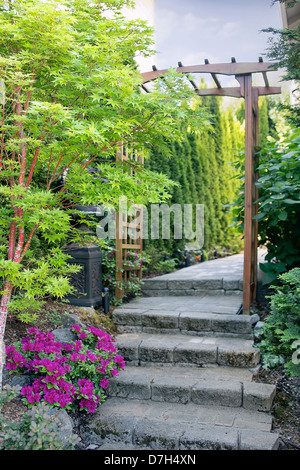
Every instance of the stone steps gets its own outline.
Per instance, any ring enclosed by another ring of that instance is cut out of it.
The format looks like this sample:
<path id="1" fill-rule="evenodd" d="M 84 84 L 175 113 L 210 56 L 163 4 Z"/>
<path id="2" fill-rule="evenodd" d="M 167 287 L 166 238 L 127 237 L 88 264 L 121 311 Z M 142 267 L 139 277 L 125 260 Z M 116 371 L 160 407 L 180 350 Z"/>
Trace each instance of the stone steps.
<path id="1" fill-rule="evenodd" d="M 238 407 L 254 411 L 270 411 L 276 389 L 273 385 L 252 382 L 253 370 L 227 367 L 204 368 L 174 367 L 168 368 L 167 373 L 165 367 L 130 367 L 121 372 L 119 376 L 111 379 L 108 391 L 109 396 L 137 400 L 151 400 L 156 402 L 179 403 L 192 403 L 200 405 Z"/>
<path id="2" fill-rule="evenodd" d="M 162 276 L 158 278 L 143 279 L 142 290 L 143 294 L 149 297 L 180 296 L 205 296 L 209 295 L 213 296 L 220 295 L 240 295 L 243 289 L 243 283 L 239 278 L 227 279 L 221 277 L 217 279 L 209 277 L 198 279 L 196 277 L 193 279 L 178 278 L 177 273 L 175 279 L 172 279 L 172 274 L 168 275 Z"/>
<path id="3" fill-rule="evenodd" d="M 89 419 L 89 427 L 98 435 L 98 439 L 102 441 L 102 445 L 99 450 L 173 450 L 276 450 L 278 446 L 278 435 L 271 432 L 272 420 L 268 414 L 236 407 L 212 406 L 189 403 L 185 404 L 179 403 L 155 402 L 148 400 L 134 400 L 112 397 L 99 407 L 94 416 Z"/>
<path id="4" fill-rule="evenodd" d="M 101 443 L 100 450 L 171 450 L 234 449 L 269 450 L 278 448 L 278 435 L 272 432 L 272 418 L 270 411 L 276 391 L 274 386 L 253 382 L 253 377 L 259 367 L 260 351 L 254 347 L 252 330 L 258 316 L 239 315 L 242 300 L 241 292 L 233 295 L 222 295 L 156 296 L 137 299 L 114 310 L 113 317 L 119 332 L 116 338 L 116 346 L 126 362 L 126 369 L 110 380 L 107 400 L 90 420 L 90 426 L 99 437 Z"/>
<path id="5" fill-rule="evenodd" d="M 253 347 L 253 341 L 236 338 L 226 338 L 214 336 L 199 337 L 186 335 L 174 335 L 168 334 L 164 335 L 140 333 L 125 333 L 117 336 L 116 345 L 128 365 L 163 365 L 171 366 L 175 365 L 179 366 L 190 365 L 200 367 L 208 365 L 216 365 L 236 367 L 256 367 L 260 359 L 260 351 Z"/>
<path id="6" fill-rule="evenodd" d="M 199 311 L 184 311 L 145 309 L 140 308 L 132 309 L 124 307 L 116 309 L 113 314 L 113 320 L 118 326 L 119 332 L 143 333 L 158 334 L 179 334 L 203 336 L 211 334 L 216 336 L 235 337 L 249 339 L 253 339 L 253 323 L 258 320 L 252 316 L 229 314 L 224 314 Z M 226 311 L 231 311 L 228 307 Z M 225 313 L 227 308 L 224 308 Z"/>
<path id="7" fill-rule="evenodd" d="M 162 334 L 185 334 L 183 335 L 237 337 L 245 339 L 253 339 L 253 326 L 259 319 L 257 315 L 240 315 L 242 300 L 242 296 L 237 296 L 215 297 L 205 296 L 201 298 L 195 297 L 189 297 L 175 296 L 171 298 L 141 298 L 115 309 L 112 316 L 113 320 L 118 327 L 118 332 L 137 333 Z"/>

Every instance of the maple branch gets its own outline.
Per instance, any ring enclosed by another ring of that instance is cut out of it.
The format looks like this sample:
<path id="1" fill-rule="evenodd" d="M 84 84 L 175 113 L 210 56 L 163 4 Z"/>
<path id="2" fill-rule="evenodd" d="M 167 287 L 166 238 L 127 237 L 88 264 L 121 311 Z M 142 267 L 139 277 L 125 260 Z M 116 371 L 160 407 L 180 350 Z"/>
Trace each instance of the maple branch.
<path id="1" fill-rule="evenodd" d="M 37 147 L 34 156 L 33 161 L 32 161 L 29 173 L 27 180 L 25 184 L 25 187 L 28 187 L 32 179 L 33 174 L 35 166 L 39 153 L 41 146 L 45 138 L 46 130 L 46 126 L 49 120 L 49 118 L 45 121 L 42 133 L 40 145 Z"/>
<path id="2" fill-rule="evenodd" d="M 67 165 L 66 165 L 54 179 L 53 177 L 57 171 L 58 165 L 59 165 L 64 154 L 62 154 L 61 158 L 60 158 L 58 163 L 56 166 L 54 173 L 53 173 L 49 183 L 49 185 L 60 177 L 63 173 L 67 169 L 80 157 L 81 153 L 80 151 Z M 88 143 L 85 147 L 85 149 L 89 147 L 91 143 Z M 97 157 L 95 156 L 94 156 L 93 159 Z"/>
<path id="3" fill-rule="evenodd" d="M 25 236 L 24 226 L 21 224 L 20 223 L 19 230 L 19 234 L 18 243 L 14 254 L 13 261 L 19 264 L 20 256 L 23 246 L 24 242 L 24 234 Z M 20 207 L 18 210 L 18 215 L 22 220 L 23 218 L 23 211 Z"/>
<path id="4" fill-rule="evenodd" d="M 21 262 L 29 246 L 33 236 L 35 232 L 38 227 L 38 224 L 35 224 L 33 228 L 31 230 L 28 236 L 27 242 L 26 243 L 23 249 L 21 254 L 20 255 L 19 262 Z"/>

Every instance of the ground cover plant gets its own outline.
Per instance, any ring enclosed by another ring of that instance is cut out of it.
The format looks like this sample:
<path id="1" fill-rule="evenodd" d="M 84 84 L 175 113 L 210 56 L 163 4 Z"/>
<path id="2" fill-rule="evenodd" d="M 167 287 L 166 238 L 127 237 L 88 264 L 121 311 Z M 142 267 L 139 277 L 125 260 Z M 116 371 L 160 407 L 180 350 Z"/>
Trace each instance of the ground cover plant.
<path id="1" fill-rule="evenodd" d="M 33 407 L 22 414 L 18 421 L 14 420 L 10 421 L 3 413 L 0 413 L 0 450 L 74 450 L 75 446 L 79 441 L 78 436 L 74 435 L 65 438 L 60 435 L 60 431 L 61 423 L 57 414 L 49 415 L 49 407 L 43 403 L 39 403 L 38 405 Z M 7 389 L 0 394 L 0 407 L 4 406 L 17 396 L 19 392 L 17 388 Z"/>

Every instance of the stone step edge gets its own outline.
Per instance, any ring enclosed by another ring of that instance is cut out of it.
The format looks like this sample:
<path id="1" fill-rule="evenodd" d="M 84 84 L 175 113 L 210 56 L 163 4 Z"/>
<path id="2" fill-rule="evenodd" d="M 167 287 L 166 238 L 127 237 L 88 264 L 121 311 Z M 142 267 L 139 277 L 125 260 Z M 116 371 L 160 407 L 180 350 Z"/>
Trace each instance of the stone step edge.
<path id="1" fill-rule="evenodd" d="M 242 296 L 242 291 L 240 290 L 210 289 L 205 290 L 203 289 L 163 289 L 159 290 L 153 289 L 142 289 L 143 295 L 147 297 L 166 297 L 171 296 L 175 297 L 182 296 L 193 296 L 197 297 L 218 296 Z"/>
<path id="2" fill-rule="evenodd" d="M 194 290 L 192 289 L 216 290 L 223 289 L 227 291 L 236 291 L 234 290 L 243 291 L 243 281 L 239 279 L 227 280 L 222 278 L 220 279 L 214 279 L 208 278 L 206 279 L 178 279 L 174 280 L 145 279 L 142 280 L 142 290 L 146 289 L 147 290 Z"/>
<path id="3" fill-rule="evenodd" d="M 152 334 L 171 335 L 178 334 L 176 335 L 190 336 L 205 337 L 213 335 L 217 337 L 224 338 L 235 338 L 239 339 L 252 340 L 254 337 L 253 332 L 249 333 L 224 333 L 210 330 L 206 331 L 178 330 L 162 328 L 138 327 L 128 325 L 122 326 L 117 326 L 117 331 L 119 334 L 128 333 L 143 333 Z"/>
<path id="4" fill-rule="evenodd" d="M 242 367 L 256 367 L 260 359 L 260 350 L 254 347 L 252 341 L 238 338 L 218 338 L 219 343 L 215 343 L 216 337 L 194 337 L 186 335 L 157 335 L 135 334 L 125 333 L 116 337 L 116 346 L 124 357 L 126 362 L 130 362 L 134 365 L 142 365 L 144 362 L 153 363 L 157 365 L 166 364 L 191 364 L 199 367 L 208 364 L 217 364 L 221 366 Z M 167 347 L 168 340 L 170 347 Z M 197 341 L 201 338 L 202 342 Z"/>
<path id="5" fill-rule="evenodd" d="M 234 377 L 217 379 L 184 377 L 185 370 L 182 377 L 164 377 L 153 374 L 146 373 L 145 368 L 141 368 L 140 374 L 137 377 L 136 373 L 138 368 L 134 368 L 133 375 L 115 377 L 110 380 L 110 384 L 107 392 L 109 396 L 131 399 L 148 400 L 161 402 L 180 403 L 192 403 L 200 405 L 214 405 L 230 407 L 242 407 L 247 410 L 269 412 L 272 406 L 276 392 L 276 387 L 272 385 L 259 383 L 249 380 L 239 379 Z"/>
<path id="6" fill-rule="evenodd" d="M 205 334 L 209 333 L 235 336 L 242 335 L 246 339 L 253 339 L 253 316 L 232 314 L 207 313 L 194 311 L 192 312 L 165 312 L 158 310 L 144 309 L 116 308 L 112 315 L 112 319 L 117 326 L 120 333 L 126 332 L 139 333 L 165 333 L 169 330 L 175 334 Z"/>
<path id="7" fill-rule="evenodd" d="M 150 426 L 150 423 L 140 424 L 132 431 L 128 430 L 125 436 L 126 442 L 124 442 L 124 434 L 116 428 L 114 424 L 109 429 L 109 424 L 105 422 L 106 428 L 106 435 L 98 449 L 103 451 L 107 450 L 112 451 L 180 451 L 211 450 L 215 451 L 224 450 L 259 450 L 263 451 L 278 450 L 279 446 L 279 433 L 263 431 L 257 431 L 253 429 L 233 429 L 223 426 L 205 426 L 195 429 L 193 427 L 188 430 L 183 432 L 181 436 L 165 436 L 161 426 Z M 187 459 L 184 455 L 181 454 L 181 463 L 192 462 L 191 457 Z M 156 460 L 152 454 L 151 465 Z M 170 463 L 171 456 L 168 456 L 167 463 Z M 174 462 L 178 464 L 178 460 L 174 458 Z"/>
<path id="8" fill-rule="evenodd" d="M 272 420 L 269 426 L 263 416 L 267 413 L 255 413 L 249 422 L 243 420 L 243 413 L 239 419 L 240 423 L 234 424 L 226 423 L 226 416 L 220 416 L 220 422 L 212 424 L 190 422 L 187 418 L 181 421 L 182 409 L 179 408 L 178 417 L 174 420 L 158 419 L 155 415 L 155 408 L 152 417 L 142 415 L 142 410 L 146 402 L 131 400 L 129 408 L 125 406 L 125 413 L 122 412 L 124 405 L 128 404 L 128 400 L 120 398 L 108 398 L 106 402 L 100 406 L 98 414 L 89 419 L 89 426 L 102 440 L 103 447 L 112 443 L 124 445 L 125 443 L 135 448 L 165 450 L 255 450 L 277 450 L 279 445 L 279 435 L 271 430 Z M 108 410 L 102 412 L 101 408 L 108 404 L 112 400 L 117 400 L 119 410 L 117 414 Z M 185 407 L 188 405 L 172 404 L 178 407 Z M 138 408 L 138 414 L 134 414 L 134 407 Z M 206 405 L 205 410 L 210 410 Z"/>

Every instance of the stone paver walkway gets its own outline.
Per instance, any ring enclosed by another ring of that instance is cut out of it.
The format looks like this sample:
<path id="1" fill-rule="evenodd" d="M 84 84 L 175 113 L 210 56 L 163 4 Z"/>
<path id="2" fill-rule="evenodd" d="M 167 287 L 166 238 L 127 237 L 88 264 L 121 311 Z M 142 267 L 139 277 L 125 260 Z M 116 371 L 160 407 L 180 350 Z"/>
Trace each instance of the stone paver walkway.
<path id="1" fill-rule="evenodd" d="M 143 293 L 148 296 L 183 296 L 220 295 L 225 294 L 229 295 L 241 293 L 243 288 L 243 268 L 244 254 L 235 255 L 208 261 L 184 268 L 177 271 L 147 279 L 144 279 L 143 289 Z M 266 254 L 266 250 L 258 250 L 258 263 L 263 261 Z"/>
<path id="2" fill-rule="evenodd" d="M 227 279 L 235 279 L 242 280 L 243 276 L 243 253 L 231 256 L 207 261 L 193 265 L 189 267 L 183 268 L 177 271 L 155 277 L 158 279 L 167 280 L 186 279 L 186 280 L 193 279 L 216 279 L 220 277 Z"/>
<path id="3" fill-rule="evenodd" d="M 179 280 L 202 279 L 217 279 L 222 278 L 226 280 L 243 280 L 243 270 L 244 254 L 239 254 L 195 264 L 195 265 L 181 269 L 177 271 L 155 277 L 156 280 L 160 279 L 163 280 L 174 280 L 181 279 Z M 262 262 L 267 252 L 263 249 L 258 249 L 258 262 Z"/>

